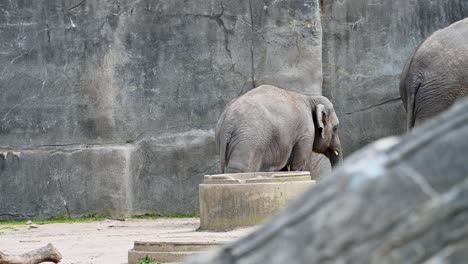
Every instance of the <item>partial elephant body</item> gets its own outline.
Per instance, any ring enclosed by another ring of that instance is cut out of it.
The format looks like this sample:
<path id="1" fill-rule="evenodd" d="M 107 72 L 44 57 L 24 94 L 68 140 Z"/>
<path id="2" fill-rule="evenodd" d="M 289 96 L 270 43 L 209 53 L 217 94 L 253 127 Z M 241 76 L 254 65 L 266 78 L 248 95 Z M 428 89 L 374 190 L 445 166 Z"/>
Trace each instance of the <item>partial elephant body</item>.
<path id="1" fill-rule="evenodd" d="M 447 109 L 459 98 L 468 95 L 468 18 L 435 32 L 420 45 L 415 52 L 408 60 L 402 72 L 400 83 L 400 94 L 407 112 L 407 125 L 408 129 L 415 126 Z"/>
<path id="2" fill-rule="evenodd" d="M 279 171 L 289 165 L 292 170 L 306 170 L 313 148 L 328 155 L 333 141 L 333 149 L 339 154 L 337 158 L 341 158 L 341 150 L 337 133 L 334 139 L 331 134 L 325 139 L 316 140 L 316 127 L 314 123 L 314 115 L 317 104 L 326 107 L 330 111 L 324 114 L 324 118 L 328 114 L 330 124 L 338 125 L 338 120 L 331 104 L 327 99 L 321 96 L 307 96 L 266 85 L 264 85 L 250 91 L 242 96 L 233 100 L 229 103 L 219 119 L 216 131 L 216 139 L 221 159 L 223 172 Z M 317 142 L 329 139 L 328 142 Z M 334 116 L 337 120 L 331 120 Z"/>

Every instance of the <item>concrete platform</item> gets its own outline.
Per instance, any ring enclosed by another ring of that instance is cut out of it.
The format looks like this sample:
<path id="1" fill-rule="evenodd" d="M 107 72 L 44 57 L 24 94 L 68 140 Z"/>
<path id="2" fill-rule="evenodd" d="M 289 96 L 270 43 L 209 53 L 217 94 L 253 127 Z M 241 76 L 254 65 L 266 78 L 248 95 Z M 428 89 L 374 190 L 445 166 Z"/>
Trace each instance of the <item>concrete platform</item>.
<path id="1" fill-rule="evenodd" d="M 200 221 L 200 229 L 211 231 L 223 231 L 241 227 L 257 225 L 273 215 L 286 206 L 287 202 L 303 192 L 307 188 L 316 182 L 311 179 L 310 173 L 302 171 L 300 172 L 265 172 L 205 175 L 203 183 L 199 185 Z"/>
<path id="2" fill-rule="evenodd" d="M 156 262 L 167 263 L 174 263 L 181 262 L 184 258 L 221 245 L 225 243 L 230 242 L 253 231 L 256 227 L 252 227 L 248 228 L 242 228 L 225 232 L 215 232 L 199 231 L 198 229 L 194 228 L 190 230 L 171 230 L 169 229 L 165 232 L 151 238 L 142 239 L 134 241 L 134 245 L 132 249 L 128 251 L 128 264 L 134 264 L 138 263 L 138 260 L 147 257 Z"/>
<path id="3" fill-rule="evenodd" d="M 200 184 L 200 230 L 181 234 L 173 234 L 163 237 L 154 237 L 151 241 L 135 240 L 133 249 L 128 252 L 128 264 L 137 264 L 139 259 L 147 257 L 155 262 L 170 263 L 179 262 L 190 256 L 234 240 L 239 237 L 247 234 L 249 229 L 241 228 L 247 226 L 255 226 L 284 207 L 288 201 L 304 191 L 308 187 L 315 182 L 311 180 L 310 172 L 257 172 L 251 173 L 208 175 L 204 176 L 203 184 Z"/>

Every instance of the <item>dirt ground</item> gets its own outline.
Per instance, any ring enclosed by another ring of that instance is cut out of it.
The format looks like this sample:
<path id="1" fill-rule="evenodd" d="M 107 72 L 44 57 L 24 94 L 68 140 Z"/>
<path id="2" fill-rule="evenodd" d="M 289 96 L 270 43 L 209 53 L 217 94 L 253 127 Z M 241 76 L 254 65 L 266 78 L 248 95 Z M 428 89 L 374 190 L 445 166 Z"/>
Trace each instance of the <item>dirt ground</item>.
<path id="1" fill-rule="evenodd" d="M 61 252 L 63 258 L 61 263 L 68 264 L 96 264 L 114 264 L 127 263 L 128 250 L 133 249 L 133 241 L 186 241 L 190 242 L 203 241 L 223 242 L 233 240 L 252 231 L 254 228 L 245 228 L 227 232 L 200 232 L 195 230 L 199 227 L 199 218 L 163 218 L 154 220 L 128 220 L 124 221 L 108 220 L 98 222 L 36 225 L 36 228 L 31 228 L 26 225 L 22 226 L 14 226 L 16 229 L 0 229 L 0 250 L 7 254 L 20 254 L 33 250 L 51 243 Z"/>

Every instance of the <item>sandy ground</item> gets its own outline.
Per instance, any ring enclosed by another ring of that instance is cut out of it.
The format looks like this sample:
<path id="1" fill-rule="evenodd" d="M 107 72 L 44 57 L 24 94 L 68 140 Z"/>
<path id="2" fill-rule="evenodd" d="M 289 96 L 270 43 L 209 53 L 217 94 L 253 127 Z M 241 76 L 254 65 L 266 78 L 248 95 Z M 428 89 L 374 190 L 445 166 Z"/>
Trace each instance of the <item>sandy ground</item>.
<path id="1" fill-rule="evenodd" d="M 99 222 L 63 224 L 55 224 L 37 225 L 37 228 L 30 228 L 26 225 L 22 226 L 15 226 L 15 230 L 0 230 L 0 251 L 9 254 L 21 254 L 41 247 L 51 243 L 61 252 L 63 258 L 61 263 L 68 264 L 86 264 L 91 263 L 108 264 L 116 264 L 127 263 L 128 250 L 133 249 L 133 241 L 185 241 L 189 242 L 204 241 L 222 242 L 229 241 L 251 232 L 254 228 L 247 228 L 226 232 L 198 232 L 199 218 L 181 218 L 179 219 L 135 220 L 120 221 L 114 220 L 107 220 Z M 0 229 L 5 226 L 0 225 Z"/>

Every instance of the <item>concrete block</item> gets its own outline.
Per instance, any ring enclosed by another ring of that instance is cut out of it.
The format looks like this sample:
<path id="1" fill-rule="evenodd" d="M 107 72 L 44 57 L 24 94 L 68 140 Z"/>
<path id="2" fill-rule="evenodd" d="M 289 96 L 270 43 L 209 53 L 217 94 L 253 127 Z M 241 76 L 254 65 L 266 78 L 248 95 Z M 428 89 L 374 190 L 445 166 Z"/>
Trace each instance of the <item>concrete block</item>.
<path id="1" fill-rule="evenodd" d="M 249 226 L 258 224 L 284 207 L 288 201 L 304 191 L 308 187 L 315 183 L 311 179 L 309 172 L 257 172 L 253 173 L 224 174 L 212 175 L 206 175 L 202 184 L 199 185 L 200 213 L 200 229 L 205 230 L 222 231 L 244 226 Z"/>
<path id="2" fill-rule="evenodd" d="M 46 218 L 53 215 L 61 214 L 75 216 L 95 212 L 126 214 L 132 207 L 132 197 L 129 191 L 133 184 L 130 175 L 134 174 L 132 156 L 135 150 L 135 146 L 130 144 L 122 145 L 92 146 L 70 146 L 59 149 L 53 148 L 45 148 L 29 150 L 0 150 L 0 219 Z"/>
<path id="3" fill-rule="evenodd" d="M 133 175 L 134 180 L 133 193 L 133 211 L 138 212 L 155 211 L 166 214 L 173 213 L 198 213 L 198 186 L 202 181 L 203 175 L 215 173 L 220 170 L 215 153 L 214 134 L 214 130 L 193 130 L 193 131 L 177 133 L 167 133 L 160 135 L 147 135 L 148 139 L 143 140 L 137 144 L 139 147 L 138 152 L 141 159 L 138 174 Z"/>

